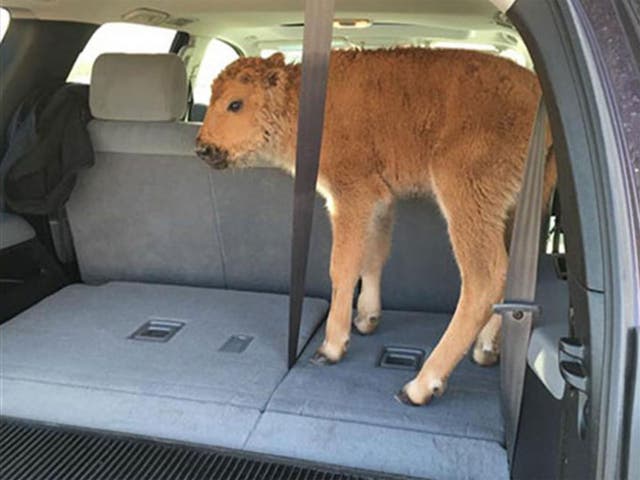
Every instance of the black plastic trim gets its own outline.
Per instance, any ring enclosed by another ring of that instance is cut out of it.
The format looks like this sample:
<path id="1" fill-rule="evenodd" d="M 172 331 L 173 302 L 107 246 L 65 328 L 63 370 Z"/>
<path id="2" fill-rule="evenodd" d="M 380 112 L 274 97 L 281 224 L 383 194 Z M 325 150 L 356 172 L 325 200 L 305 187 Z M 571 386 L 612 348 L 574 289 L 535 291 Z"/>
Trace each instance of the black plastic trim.
<path id="1" fill-rule="evenodd" d="M 633 366 L 628 373 L 628 391 L 626 392 L 629 404 L 632 405 L 629 414 L 625 416 L 625 435 L 626 453 L 628 460 L 624 477 L 628 479 L 636 479 L 640 478 L 640 458 L 637 456 L 640 451 L 640 327 L 636 327 L 633 332 L 631 344 L 630 348 L 634 362 Z"/>
<path id="2" fill-rule="evenodd" d="M 174 53 L 178 54 L 183 47 L 189 44 L 190 38 L 190 33 L 183 31 L 177 31 L 174 38 L 169 50 L 170 53 Z"/>
<path id="3" fill-rule="evenodd" d="M 410 479 L 406 476 L 400 477 L 277 457 L 217 448 L 155 441 L 151 439 L 27 422 L 0 416 L 0 479 L 91 479 L 95 480 L 134 479 L 175 480 L 179 479 L 204 480 L 249 480 L 253 479 L 270 480 L 388 480 Z"/>
<path id="4" fill-rule="evenodd" d="M 625 105 L 620 94 L 626 92 L 619 82 L 621 68 L 613 62 L 634 62 L 632 53 L 611 55 L 610 48 L 630 45 L 622 31 L 611 0 L 518 0 L 509 13 L 509 17 L 519 30 L 532 55 L 548 104 L 559 169 L 559 192 L 565 215 L 563 222 L 567 236 L 567 258 L 571 288 L 571 300 L 576 312 L 572 334 L 586 344 L 589 357 L 586 363 L 592 379 L 589 396 L 592 401 L 587 442 L 570 440 L 568 428 L 576 420 L 566 416 L 570 410 L 565 408 L 565 440 L 562 463 L 571 464 L 571 457 L 580 456 L 580 478 L 619 478 L 623 463 L 621 441 L 623 399 L 628 327 L 638 321 L 638 265 L 637 209 L 633 202 L 632 176 L 627 156 L 635 150 L 626 143 L 623 125 L 628 128 L 629 123 L 621 120 Z M 630 139 L 640 138 L 640 129 L 632 127 Z M 571 476 L 572 469 L 563 467 L 560 475 Z M 567 398 L 564 405 L 575 404 L 574 399 Z"/>

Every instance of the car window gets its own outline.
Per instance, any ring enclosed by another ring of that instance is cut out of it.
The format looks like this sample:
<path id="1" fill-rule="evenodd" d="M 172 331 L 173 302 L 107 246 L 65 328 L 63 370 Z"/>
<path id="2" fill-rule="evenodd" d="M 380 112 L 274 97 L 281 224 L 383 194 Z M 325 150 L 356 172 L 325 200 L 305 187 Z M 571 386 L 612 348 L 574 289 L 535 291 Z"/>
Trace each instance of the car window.
<path id="1" fill-rule="evenodd" d="M 4 8 L 0 8 L 0 42 L 1 42 L 9 26 L 10 20 L 10 16 L 9 12 L 5 9 Z"/>
<path id="2" fill-rule="evenodd" d="M 83 50 L 79 55 L 67 78 L 67 82 L 82 83 L 86 84 L 90 83 L 91 71 L 93 64 L 98 56 L 104 53 L 166 53 L 170 51 L 171 45 L 175 37 L 176 31 L 171 29 L 126 23 L 106 23 L 97 29 Z"/>
<path id="3" fill-rule="evenodd" d="M 211 84 L 213 80 L 226 66 L 240 57 L 235 49 L 228 44 L 218 39 L 212 39 L 208 45 L 200 64 L 199 70 L 193 88 L 193 95 L 194 103 L 199 104 L 208 104 L 211 96 Z"/>
<path id="4" fill-rule="evenodd" d="M 266 58 L 278 52 L 282 53 L 284 55 L 286 63 L 300 63 L 302 60 L 302 44 L 298 42 L 270 42 L 272 45 L 264 46 L 260 46 L 260 55 L 262 58 Z M 344 39 L 338 38 L 334 38 L 332 41 L 332 49 L 337 50 L 348 50 L 356 48 L 357 46 Z"/>
<path id="5" fill-rule="evenodd" d="M 276 53 L 279 52 L 283 54 L 285 58 L 285 63 L 300 63 L 302 58 L 302 46 L 296 46 L 282 47 L 278 49 L 269 48 L 261 49 L 260 54 L 261 58 L 267 58 Z"/>

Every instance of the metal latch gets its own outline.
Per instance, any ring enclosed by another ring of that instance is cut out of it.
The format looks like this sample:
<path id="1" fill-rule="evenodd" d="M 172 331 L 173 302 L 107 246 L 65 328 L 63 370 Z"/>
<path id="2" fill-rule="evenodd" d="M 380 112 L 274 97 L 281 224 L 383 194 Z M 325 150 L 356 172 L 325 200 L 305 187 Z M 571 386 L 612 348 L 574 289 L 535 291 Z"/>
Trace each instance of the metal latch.
<path id="1" fill-rule="evenodd" d="M 549 216 L 547 233 L 546 248 L 545 247 L 546 254 L 552 257 L 556 275 L 559 279 L 566 280 L 568 276 L 568 272 L 566 262 L 566 254 L 565 237 L 561 222 L 561 209 L 558 196 L 556 191 L 552 202 L 551 215 Z"/>
<path id="2" fill-rule="evenodd" d="M 168 342 L 186 323 L 165 319 L 152 319 L 140 327 L 132 334 L 129 337 L 130 339 L 137 340 L 157 342 Z"/>
<path id="3" fill-rule="evenodd" d="M 578 339 L 566 337 L 559 340 L 559 364 L 560 372 L 567 384 L 577 392 L 578 396 L 578 405 L 577 422 L 578 434 L 580 438 L 584 438 L 587 428 L 589 401 L 587 394 L 588 390 L 589 378 L 585 365 L 586 352 L 586 348 Z"/>
<path id="4" fill-rule="evenodd" d="M 507 302 L 499 304 L 494 304 L 493 309 L 494 313 L 502 315 L 506 313 L 510 314 L 511 318 L 518 321 L 522 319 L 525 313 L 531 313 L 534 319 L 537 318 L 540 312 L 540 308 L 537 304 L 521 302 Z"/>
<path id="5" fill-rule="evenodd" d="M 218 351 L 228 353 L 243 353 L 252 341 L 254 337 L 247 335 L 232 335 L 219 349 Z"/>

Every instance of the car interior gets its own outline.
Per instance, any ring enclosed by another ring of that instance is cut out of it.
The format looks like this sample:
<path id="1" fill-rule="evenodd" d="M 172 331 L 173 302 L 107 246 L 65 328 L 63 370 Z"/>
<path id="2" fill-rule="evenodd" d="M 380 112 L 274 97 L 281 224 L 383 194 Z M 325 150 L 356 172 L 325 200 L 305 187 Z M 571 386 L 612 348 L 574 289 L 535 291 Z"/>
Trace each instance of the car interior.
<path id="1" fill-rule="evenodd" d="M 91 116 L 88 126 L 95 163 L 79 172 L 66 206 L 54 215 L 21 214 L 4 205 L 0 219 L 0 316 L 0 414 L 6 417 L 271 455 L 415 478 L 509 478 L 515 471 L 508 461 L 500 399 L 500 367 L 480 367 L 467 356 L 450 376 L 447 394 L 424 407 L 410 408 L 394 400 L 394 392 L 413 377 L 442 334 L 455 308 L 461 282 L 441 212 L 430 198 L 407 198 L 398 203 L 391 255 L 383 273 L 383 319 L 373 336 L 353 335 L 347 357 L 337 365 L 319 368 L 308 361 L 321 341 L 331 294 L 329 274 L 330 226 L 323 199 L 316 199 L 298 358 L 292 369 L 286 365 L 293 182 L 288 174 L 269 167 L 234 171 L 213 171 L 194 155 L 195 139 L 208 102 L 208 87 L 216 74 L 237 56 L 267 56 L 281 50 L 292 63 L 300 61 L 304 23 L 301 2 L 291 0 L 234 2 L 229 0 L 148 1 L 8 0 L 2 4 L 11 15 L 1 50 L 3 106 L 0 121 L 4 130 L 24 97 L 38 88 L 68 82 L 87 83 Z M 375 1 L 337 0 L 332 48 L 468 48 L 502 56 L 534 70 L 534 63 L 519 29 L 489 1 Z M 535 464 L 542 478 L 557 465 L 561 432 L 575 429 L 570 417 L 560 412 L 566 385 L 558 369 L 557 340 L 572 333 L 571 314 L 579 303 L 575 280 L 586 268 L 567 272 L 558 196 L 544 213 L 536 300 L 544 313 L 532 333 L 517 461 L 520 466 Z M 587 263 L 575 236 L 566 240 L 580 264 Z M 558 189 L 570 184 L 561 172 Z M 1 151 L 6 151 L 10 140 L 2 138 Z"/>

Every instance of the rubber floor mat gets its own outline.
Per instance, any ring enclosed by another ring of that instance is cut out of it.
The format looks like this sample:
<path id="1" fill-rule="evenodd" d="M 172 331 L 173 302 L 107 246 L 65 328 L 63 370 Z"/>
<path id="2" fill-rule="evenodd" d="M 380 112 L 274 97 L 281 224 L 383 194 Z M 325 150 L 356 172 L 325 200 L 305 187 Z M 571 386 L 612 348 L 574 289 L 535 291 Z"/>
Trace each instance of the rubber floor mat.
<path id="1" fill-rule="evenodd" d="M 145 438 L 120 436 L 114 434 L 33 423 L 7 418 L 0 418 L 0 477 L 4 480 L 75 479 L 88 480 L 92 479 L 109 480 L 142 479 L 165 480 L 209 479 L 232 480 L 248 479 L 281 480 L 361 480 L 396 479 L 401 477 L 387 476 L 279 458 L 222 449 L 161 442 Z"/>

